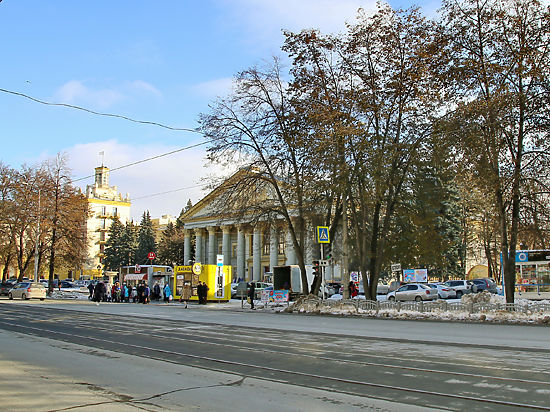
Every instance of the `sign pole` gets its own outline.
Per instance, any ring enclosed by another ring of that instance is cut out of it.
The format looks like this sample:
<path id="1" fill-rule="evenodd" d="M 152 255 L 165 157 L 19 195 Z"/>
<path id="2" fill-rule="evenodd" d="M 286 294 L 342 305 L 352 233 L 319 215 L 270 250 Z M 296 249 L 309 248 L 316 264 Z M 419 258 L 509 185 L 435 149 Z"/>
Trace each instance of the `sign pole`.
<path id="1" fill-rule="evenodd" d="M 326 299 L 325 298 L 325 266 L 320 266 L 322 281 L 322 300 Z M 320 259 L 323 260 L 324 260 L 324 248 L 322 243 L 320 243 Z"/>

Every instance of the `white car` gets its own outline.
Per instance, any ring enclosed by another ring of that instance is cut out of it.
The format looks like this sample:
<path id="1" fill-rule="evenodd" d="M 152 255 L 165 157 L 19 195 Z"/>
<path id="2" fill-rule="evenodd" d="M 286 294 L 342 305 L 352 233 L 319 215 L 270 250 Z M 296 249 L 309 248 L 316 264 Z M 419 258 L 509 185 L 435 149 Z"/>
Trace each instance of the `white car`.
<path id="1" fill-rule="evenodd" d="M 456 290 L 444 284 L 438 283 L 431 283 L 426 286 L 428 286 L 432 288 L 432 289 L 437 290 L 438 296 L 441 299 L 445 299 L 456 298 Z"/>
<path id="2" fill-rule="evenodd" d="M 16 284 L 15 284 L 13 288 L 9 290 L 8 295 L 9 299 L 19 298 L 25 300 L 33 298 L 37 298 L 43 301 L 46 297 L 46 289 L 42 283 L 36 282 L 35 283 L 29 282 L 21 282 Z"/>
<path id="3" fill-rule="evenodd" d="M 400 287 L 396 290 L 387 294 L 387 301 L 415 301 L 436 300 L 438 296 L 437 290 L 433 289 L 429 287 L 424 284 L 416 283 L 410 283 L 412 284 L 407 284 Z"/>

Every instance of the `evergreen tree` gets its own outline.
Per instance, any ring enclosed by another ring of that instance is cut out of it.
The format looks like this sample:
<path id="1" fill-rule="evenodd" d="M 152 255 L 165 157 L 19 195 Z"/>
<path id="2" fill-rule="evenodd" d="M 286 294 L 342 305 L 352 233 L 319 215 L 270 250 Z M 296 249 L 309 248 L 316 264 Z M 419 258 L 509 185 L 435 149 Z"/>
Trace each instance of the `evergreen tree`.
<path id="1" fill-rule="evenodd" d="M 188 199 L 186 206 L 183 212 L 185 212 L 189 211 L 192 207 L 193 205 L 190 199 Z"/>
<path id="2" fill-rule="evenodd" d="M 159 253 L 158 254 L 159 261 L 163 264 L 168 265 L 181 265 L 185 264 L 183 261 L 184 242 L 183 229 L 182 225 L 174 224 L 170 222 L 162 234 L 160 242 L 158 246 Z"/>
<path id="3" fill-rule="evenodd" d="M 105 252 L 104 261 L 106 270 L 118 271 L 119 267 L 126 263 L 128 257 L 123 254 L 123 248 L 122 239 L 125 228 L 122 224 L 117 216 L 113 220 L 108 233 L 108 238 L 105 245 Z"/>
<path id="4" fill-rule="evenodd" d="M 149 211 L 143 212 L 143 214 L 139 229 L 138 236 L 138 243 L 136 253 L 136 263 L 143 264 L 147 263 L 147 257 L 149 252 L 156 252 L 157 250 L 156 242 L 155 238 L 155 234 L 152 223 L 150 217 Z"/>
<path id="5" fill-rule="evenodd" d="M 126 224 L 122 233 L 121 240 L 121 254 L 123 257 L 122 261 L 126 265 L 132 265 L 136 263 L 139 263 L 136 258 L 136 252 L 138 243 L 137 238 L 136 228 L 132 221 L 126 222 Z"/>

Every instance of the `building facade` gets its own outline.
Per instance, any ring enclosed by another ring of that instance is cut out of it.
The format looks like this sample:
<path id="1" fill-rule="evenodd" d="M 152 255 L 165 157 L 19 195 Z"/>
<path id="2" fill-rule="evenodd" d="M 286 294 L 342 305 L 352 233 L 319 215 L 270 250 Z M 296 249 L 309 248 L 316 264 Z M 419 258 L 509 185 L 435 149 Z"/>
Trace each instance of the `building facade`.
<path id="1" fill-rule="evenodd" d="M 129 194 L 123 195 L 118 193 L 117 186 L 109 186 L 109 168 L 102 166 L 95 168 L 95 177 L 93 185 L 88 185 L 86 189 L 86 195 L 89 207 L 89 215 L 86 226 L 88 247 L 88 257 L 83 269 L 83 275 L 93 277 L 99 277 L 103 268 L 103 261 L 105 244 L 108 237 L 109 229 L 114 218 L 118 217 L 122 224 L 126 224 L 130 219 L 130 211 L 131 203 L 129 198 Z"/>
<path id="2" fill-rule="evenodd" d="M 184 227 L 184 261 L 187 265 L 191 261 L 209 265 L 217 265 L 217 255 L 223 255 L 223 265 L 231 265 L 233 280 L 263 280 L 266 273 L 273 272 L 273 266 L 290 265 L 297 265 L 297 261 L 295 249 L 290 235 L 283 219 L 258 220 L 237 218 L 226 212 L 222 214 L 216 206 L 218 197 L 223 196 L 224 188 L 223 184 L 197 203 L 182 216 Z M 304 261 L 306 265 L 311 265 L 314 259 L 319 259 L 319 246 L 315 241 L 315 227 L 309 223 L 307 229 Z"/>

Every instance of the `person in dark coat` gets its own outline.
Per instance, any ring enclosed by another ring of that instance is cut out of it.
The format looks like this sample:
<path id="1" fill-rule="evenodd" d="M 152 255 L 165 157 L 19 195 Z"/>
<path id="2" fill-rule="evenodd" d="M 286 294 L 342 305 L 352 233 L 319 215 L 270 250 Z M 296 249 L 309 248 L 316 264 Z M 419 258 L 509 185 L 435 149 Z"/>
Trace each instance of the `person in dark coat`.
<path id="1" fill-rule="evenodd" d="M 153 288 L 152 300 L 153 299 L 159 301 L 161 296 L 161 292 L 160 285 L 156 282 Z"/>
<path id="2" fill-rule="evenodd" d="M 254 282 L 250 282 L 249 287 L 248 296 L 250 299 L 251 310 L 252 309 L 254 309 L 255 288 L 255 286 Z"/>
<path id="3" fill-rule="evenodd" d="M 95 287 L 94 290 L 94 301 L 97 303 L 103 301 L 106 290 L 105 286 L 103 282 L 98 282 Z"/>
<path id="4" fill-rule="evenodd" d="M 137 293 L 138 303 L 143 303 L 144 295 L 144 287 L 143 283 L 140 283 L 137 287 Z"/>
<path id="5" fill-rule="evenodd" d="M 94 286 L 92 282 L 90 282 L 88 286 L 89 294 L 89 300 L 92 300 L 93 298 L 94 290 Z"/>
<path id="6" fill-rule="evenodd" d="M 209 288 L 206 283 L 207 282 L 203 282 L 202 295 L 203 293 L 203 302 L 202 302 L 205 306 L 207 303 L 207 296 L 209 289 Z"/>
<path id="7" fill-rule="evenodd" d="M 197 289 L 198 303 L 201 304 L 203 303 L 203 286 L 201 281 L 199 281 L 197 287 Z"/>

